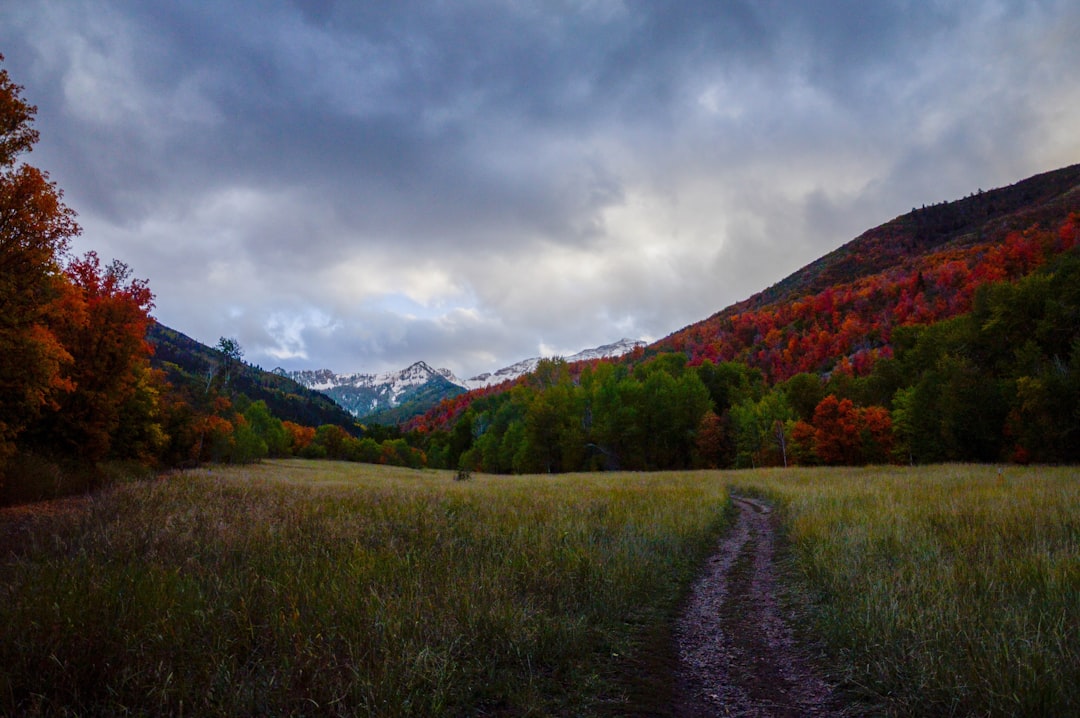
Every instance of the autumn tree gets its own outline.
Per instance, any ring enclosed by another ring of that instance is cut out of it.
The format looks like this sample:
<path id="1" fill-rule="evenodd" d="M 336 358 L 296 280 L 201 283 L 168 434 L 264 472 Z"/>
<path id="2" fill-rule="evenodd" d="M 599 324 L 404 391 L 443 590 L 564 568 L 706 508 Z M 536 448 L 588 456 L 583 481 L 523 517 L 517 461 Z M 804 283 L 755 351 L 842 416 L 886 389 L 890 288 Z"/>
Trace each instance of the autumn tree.
<path id="1" fill-rule="evenodd" d="M 289 438 L 289 453 L 300 455 L 314 441 L 315 435 L 315 428 L 301 425 L 291 421 L 285 421 L 281 423 Z"/>
<path id="2" fill-rule="evenodd" d="M 131 268 L 116 259 L 106 267 L 102 265 L 96 253 L 90 252 L 68 264 L 65 274 L 82 302 L 81 312 L 68 312 L 57 319 L 54 331 L 74 360 L 65 373 L 73 389 L 58 399 L 57 410 L 44 415 L 35 430 L 38 440 L 66 449 L 68 453 L 90 461 L 98 461 L 110 455 L 122 421 L 153 425 L 159 421 L 153 375 L 148 372 L 151 349 L 145 338 L 150 321 L 152 295 L 145 281 L 132 278 Z M 132 403 L 138 393 L 139 401 Z"/>
<path id="3" fill-rule="evenodd" d="M 835 395 L 829 394 L 819 403 L 814 412 L 813 423 L 815 430 L 814 443 L 816 452 L 820 460 L 826 464 L 835 464 L 852 465 L 859 463 L 859 444 L 860 440 L 857 410 L 849 399 L 838 400 Z"/>
<path id="4" fill-rule="evenodd" d="M 710 410 L 702 418 L 696 433 L 695 445 L 697 462 L 708 468 L 722 468 L 731 464 L 734 453 L 734 445 L 731 434 L 730 419 L 726 420 Z"/>
<path id="5" fill-rule="evenodd" d="M 43 171 L 17 161 L 22 154 L 30 152 L 39 134 L 30 126 L 37 109 L 21 98 L 22 87 L 12 82 L 6 70 L 0 69 L 0 463 L 13 453 L 16 439 L 45 407 L 54 406 L 57 398 L 73 387 L 62 371 L 72 359 L 50 329 L 54 317 L 63 311 L 63 303 L 72 296 L 61 273 L 60 260 L 71 238 L 80 232 L 72 211 L 62 203 L 62 193 Z"/>

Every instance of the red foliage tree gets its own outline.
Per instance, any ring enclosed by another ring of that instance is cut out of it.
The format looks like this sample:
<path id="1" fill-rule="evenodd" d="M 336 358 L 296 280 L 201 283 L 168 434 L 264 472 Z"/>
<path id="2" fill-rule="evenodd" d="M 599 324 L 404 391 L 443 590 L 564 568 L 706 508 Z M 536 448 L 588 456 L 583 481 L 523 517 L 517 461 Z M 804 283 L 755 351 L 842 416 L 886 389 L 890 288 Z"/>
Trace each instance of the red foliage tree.
<path id="1" fill-rule="evenodd" d="M 55 332 L 74 360 L 65 375 L 75 389 L 60 399 L 58 410 L 43 419 L 39 434 L 64 444 L 77 455 L 92 462 L 109 456 L 113 438 L 119 429 L 124 412 L 142 384 L 153 379 L 148 370 L 151 349 L 145 338 L 150 319 L 152 295 L 145 281 L 131 279 L 131 270 L 118 260 L 103 268 L 94 251 L 68 265 L 66 276 L 79 293 L 83 305 L 81 312 L 68 312 L 57 321 Z M 158 418 L 156 405 L 144 403 L 142 416 L 128 416 L 129 421 L 155 422 Z"/>
<path id="2" fill-rule="evenodd" d="M 316 432 L 315 428 L 305 426 L 289 421 L 284 421 L 283 426 L 290 436 L 290 446 L 292 454 L 298 455 L 314 441 Z"/>
<path id="3" fill-rule="evenodd" d="M 814 410 L 813 425 L 815 429 L 814 443 L 817 456 L 825 464 L 853 465 L 859 463 L 859 449 L 858 414 L 852 402 L 848 399 L 838 400 L 835 396 L 830 394 L 823 399 Z"/>
<path id="4" fill-rule="evenodd" d="M 858 420 L 860 443 L 861 463 L 869 463 L 873 464 L 886 463 L 890 460 L 894 441 L 891 417 L 887 409 L 877 406 L 870 406 L 858 410 Z"/>

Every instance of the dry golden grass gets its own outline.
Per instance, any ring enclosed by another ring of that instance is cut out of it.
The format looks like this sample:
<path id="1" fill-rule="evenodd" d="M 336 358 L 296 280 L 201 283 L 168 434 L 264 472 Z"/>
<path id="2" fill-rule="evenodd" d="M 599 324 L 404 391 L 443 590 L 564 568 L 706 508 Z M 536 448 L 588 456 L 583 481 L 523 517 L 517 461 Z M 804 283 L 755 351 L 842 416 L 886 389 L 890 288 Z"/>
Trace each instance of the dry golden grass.
<path id="1" fill-rule="evenodd" d="M 733 474 L 736 489 L 766 494 L 781 505 L 790 544 L 793 572 L 815 606 L 808 631 L 827 642 L 838 679 L 899 715 L 1075 715 L 1080 713 L 1080 474 L 1075 467 L 1004 467 L 951 465 L 930 467 L 763 471 Z"/>
<path id="2" fill-rule="evenodd" d="M 327 462 L 282 461 L 241 468 L 210 468 L 122 486 L 96 495 L 81 509 L 0 522 L 0 714 L 71 714 L 566 715 L 621 714 L 642 706 L 633 680 L 666 671 L 662 643 L 680 598 L 723 527 L 728 488 L 768 496 L 779 505 L 787 536 L 790 585 L 809 605 L 803 632 L 821 641 L 838 680 L 895 715 L 1080 715 L 1080 482 L 1075 468 L 928 467 L 494 477 L 454 482 L 452 473 Z M 663 678 L 648 685 L 663 694 Z"/>
<path id="3" fill-rule="evenodd" d="M 201 470 L 120 488 L 98 495 L 76 519 L 43 520 L 11 546 L 0 572 L 0 713 L 115 713 L 228 715 L 300 713 L 342 715 L 583 714 L 627 704 L 627 664 L 669 620 L 685 587 L 722 526 L 726 496 L 721 482 L 687 474 L 484 477 L 460 483 L 447 473 L 321 462 L 285 461 L 240 468 Z"/>

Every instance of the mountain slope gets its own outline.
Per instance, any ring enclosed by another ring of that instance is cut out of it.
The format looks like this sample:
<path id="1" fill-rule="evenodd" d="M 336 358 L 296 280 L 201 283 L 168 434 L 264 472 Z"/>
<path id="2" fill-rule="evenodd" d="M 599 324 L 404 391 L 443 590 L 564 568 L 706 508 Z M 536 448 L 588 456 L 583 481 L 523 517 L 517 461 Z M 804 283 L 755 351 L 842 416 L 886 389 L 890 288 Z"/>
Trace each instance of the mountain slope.
<path id="1" fill-rule="evenodd" d="M 231 375 L 230 386 L 232 391 L 246 396 L 252 401 L 265 401 L 271 412 L 280 419 L 308 426 L 335 424 L 354 431 L 354 419 L 330 399 L 317 391 L 313 391 L 289 379 L 242 363 Z M 221 366 L 224 358 L 220 352 L 155 321 L 148 330 L 147 340 L 155 348 L 151 363 L 153 367 L 164 371 L 174 386 L 188 386 L 199 392 L 208 374 Z"/>
<path id="2" fill-rule="evenodd" d="M 763 291 L 712 316 L 669 335 L 650 347 L 650 352 L 684 351 L 693 362 L 738 360 L 761 369 L 771 381 L 780 381 L 800 372 L 826 373 L 838 368 L 864 374 L 878 357 L 891 355 L 891 333 L 896 326 L 935 322 L 970 310 L 976 288 L 992 281 L 1019 279 L 1075 243 L 1075 213 L 1080 211 L 1080 164 L 1041 174 L 1010 186 L 910 212 L 869 231 Z"/>
<path id="3" fill-rule="evenodd" d="M 1008 186 L 985 192 L 981 190 L 963 199 L 916 209 L 870 230 L 806 266 L 774 285 L 723 311 L 757 308 L 809 294 L 875 274 L 918 257 L 949 247 L 956 248 L 997 242 L 1010 231 L 1022 231 L 1036 224 L 1046 226 L 1056 224 L 1077 208 L 1077 194 L 1080 190 L 1080 164 L 1033 176 Z"/>

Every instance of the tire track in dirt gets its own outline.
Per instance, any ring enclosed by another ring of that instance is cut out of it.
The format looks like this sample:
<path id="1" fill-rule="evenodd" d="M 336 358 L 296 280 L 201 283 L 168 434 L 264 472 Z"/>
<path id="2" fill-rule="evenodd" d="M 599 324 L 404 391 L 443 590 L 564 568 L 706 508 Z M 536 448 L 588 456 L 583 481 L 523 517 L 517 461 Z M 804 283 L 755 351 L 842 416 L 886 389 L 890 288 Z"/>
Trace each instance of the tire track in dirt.
<path id="1" fill-rule="evenodd" d="M 689 600 L 674 630 L 679 660 L 676 692 L 678 703 L 673 714 L 681 718 L 701 718 L 707 716 L 743 716 L 750 717 L 853 716 L 852 710 L 845 710 L 831 687 L 814 671 L 797 647 L 778 600 L 774 562 L 775 529 L 770 507 L 759 499 L 732 497 L 738 512 L 736 520 L 692 588 Z"/>

